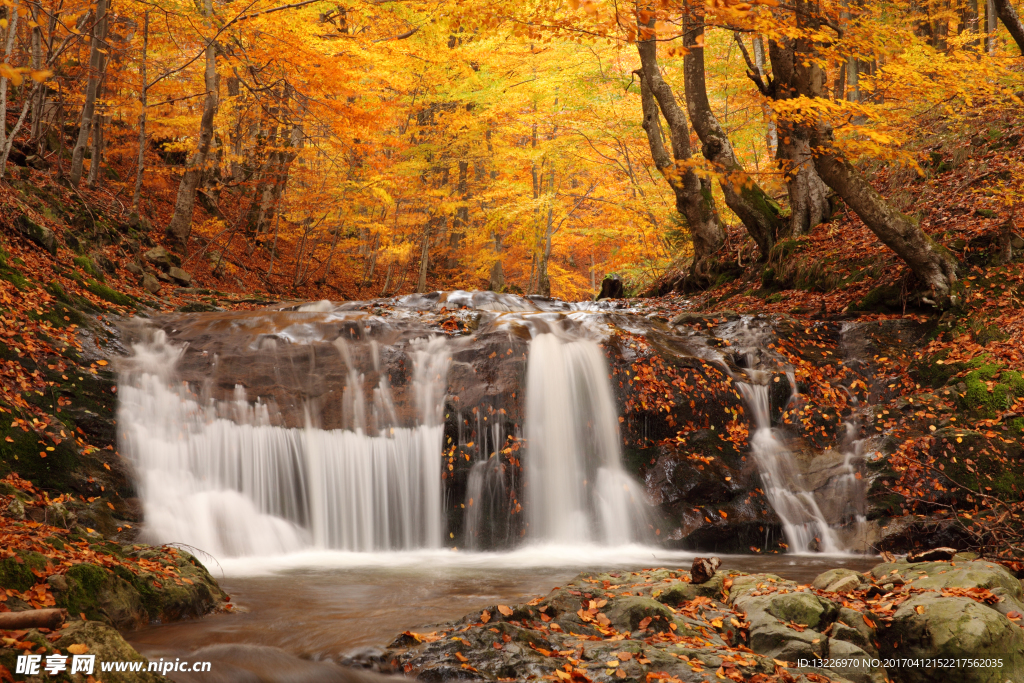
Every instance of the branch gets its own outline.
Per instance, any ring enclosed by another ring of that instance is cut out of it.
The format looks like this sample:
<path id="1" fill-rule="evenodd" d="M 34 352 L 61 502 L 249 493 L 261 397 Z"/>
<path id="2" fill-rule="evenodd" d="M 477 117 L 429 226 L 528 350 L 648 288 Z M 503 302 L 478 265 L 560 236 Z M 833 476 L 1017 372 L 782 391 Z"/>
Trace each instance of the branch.
<path id="1" fill-rule="evenodd" d="M 748 68 L 746 74 L 749 79 L 753 81 L 755 85 L 761 94 L 767 97 L 771 96 L 769 87 L 764 82 L 761 77 L 760 71 L 753 62 L 743 42 L 739 32 L 734 31 L 733 34 Z"/>

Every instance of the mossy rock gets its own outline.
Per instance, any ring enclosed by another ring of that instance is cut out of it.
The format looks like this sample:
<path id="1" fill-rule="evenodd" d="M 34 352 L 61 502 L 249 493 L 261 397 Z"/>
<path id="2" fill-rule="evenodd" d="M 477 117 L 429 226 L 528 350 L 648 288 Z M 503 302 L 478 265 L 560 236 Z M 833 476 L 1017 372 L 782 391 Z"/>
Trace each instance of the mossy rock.
<path id="1" fill-rule="evenodd" d="M 902 310 L 904 302 L 900 287 L 893 285 L 882 285 L 873 289 L 860 301 L 851 306 L 851 310 L 889 312 Z"/>
<path id="2" fill-rule="evenodd" d="M 89 280 L 86 284 L 87 288 L 102 299 L 120 306 L 134 308 L 134 300 L 131 298 L 114 290 L 106 285 L 94 280 Z"/>
<path id="3" fill-rule="evenodd" d="M 60 630 L 61 637 L 52 645 L 66 653 L 71 645 L 79 644 L 88 646 L 88 653 L 96 656 L 96 662 L 118 661 L 123 662 L 139 662 L 143 664 L 143 672 L 102 672 L 102 683 L 170 683 L 170 680 L 156 673 L 148 673 L 148 660 L 134 650 L 114 628 L 94 621 L 73 621 Z M 98 663 L 94 674 L 100 674 Z"/>
<path id="4" fill-rule="evenodd" d="M 105 276 L 103 272 L 91 258 L 87 256 L 77 256 L 73 258 L 73 262 L 89 275 L 101 282 L 105 282 Z"/>
<path id="5" fill-rule="evenodd" d="M 992 418 L 1011 407 L 1016 397 L 1024 395 L 1024 378 L 1019 372 L 1006 370 L 1001 365 L 993 363 L 984 363 L 969 372 L 963 379 L 966 389 L 957 396 L 960 407 L 980 417 Z"/>
<path id="6" fill-rule="evenodd" d="M 56 590 L 57 605 L 66 609 L 73 615 L 85 615 L 86 619 L 103 621 L 119 628 L 134 628 L 148 623 L 148 617 L 137 591 L 128 582 L 104 568 L 93 564 L 83 563 L 71 567 L 64 575 L 66 590 Z"/>
<path id="7" fill-rule="evenodd" d="M 32 570 L 42 570 L 47 564 L 46 558 L 38 552 L 22 552 L 0 561 L 0 587 L 24 592 L 37 583 L 37 578 Z"/>

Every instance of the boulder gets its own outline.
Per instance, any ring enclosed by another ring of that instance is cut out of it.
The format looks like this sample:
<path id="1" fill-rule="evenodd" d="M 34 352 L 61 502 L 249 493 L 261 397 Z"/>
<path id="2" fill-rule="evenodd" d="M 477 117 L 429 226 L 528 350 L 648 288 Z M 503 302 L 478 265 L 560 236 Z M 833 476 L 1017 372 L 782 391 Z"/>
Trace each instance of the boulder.
<path id="1" fill-rule="evenodd" d="M 161 286 L 157 278 L 150 273 L 146 273 L 143 278 L 142 283 L 143 288 L 155 295 L 159 293 Z"/>
<path id="2" fill-rule="evenodd" d="M 1024 631 L 1005 616 L 979 602 L 965 597 L 942 597 L 940 593 L 927 592 L 915 595 L 901 605 L 894 614 L 892 624 L 879 635 L 881 657 L 922 658 L 961 658 L 1002 660 L 997 666 L 938 668 L 911 667 L 893 668 L 890 672 L 899 683 L 936 683 L 955 680 L 959 683 L 1001 683 L 1024 680 Z"/>
<path id="3" fill-rule="evenodd" d="M 17 218 L 15 224 L 16 228 L 27 238 L 35 243 L 50 253 L 56 255 L 57 244 L 55 234 L 49 229 L 39 225 L 23 214 Z"/>
<path id="4" fill-rule="evenodd" d="M 990 607 L 1003 615 L 1013 611 L 1024 614 L 1024 591 L 1019 580 L 1015 578 L 1011 572 L 1001 565 L 980 560 L 908 564 L 904 562 L 888 563 L 877 566 L 870 571 L 873 576 L 879 577 L 878 582 L 906 583 L 910 588 L 938 591 L 948 588 L 977 589 L 987 589 L 1001 599 Z"/>
<path id="5" fill-rule="evenodd" d="M 172 256 L 163 246 L 158 246 L 146 251 L 143 255 L 143 259 L 164 271 L 168 271 L 177 265 Z"/>
<path id="6" fill-rule="evenodd" d="M 134 262 L 130 262 L 125 268 L 131 274 L 138 278 L 142 278 L 145 276 L 145 272 L 139 264 Z"/>
<path id="7" fill-rule="evenodd" d="M 835 568 L 827 571 L 819 575 L 812 583 L 813 587 L 820 590 L 825 590 L 829 592 L 840 592 L 852 590 L 862 582 L 864 578 L 862 574 L 853 570 L 846 568 Z"/>
<path id="8" fill-rule="evenodd" d="M 603 279 L 602 283 L 601 290 L 597 297 L 598 300 L 605 299 L 618 299 L 623 298 L 624 292 L 623 282 L 620 276 L 616 274 L 610 274 Z"/>
<path id="9" fill-rule="evenodd" d="M 186 287 L 190 285 L 192 281 L 192 277 L 189 273 L 178 267 L 171 267 L 168 272 L 169 277 L 178 284 Z"/>
<path id="10" fill-rule="evenodd" d="M 114 274 L 116 270 L 115 266 L 111 260 L 103 253 L 98 251 L 90 254 L 90 257 L 97 268 L 102 270 L 109 274 Z"/>
<path id="11" fill-rule="evenodd" d="M 52 645 L 63 653 L 69 652 L 68 648 L 74 645 L 86 645 L 87 653 L 95 656 L 95 665 L 94 676 L 99 679 L 99 662 L 107 662 L 114 661 L 131 662 L 135 661 L 143 663 L 143 671 L 127 673 L 107 672 L 102 673 L 103 683 L 169 683 L 169 679 L 155 673 L 147 672 L 147 660 L 132 648 L 115 629 L 104 624 L 92 621 L 72 621 L 59 631 L 60 638 Z"/>

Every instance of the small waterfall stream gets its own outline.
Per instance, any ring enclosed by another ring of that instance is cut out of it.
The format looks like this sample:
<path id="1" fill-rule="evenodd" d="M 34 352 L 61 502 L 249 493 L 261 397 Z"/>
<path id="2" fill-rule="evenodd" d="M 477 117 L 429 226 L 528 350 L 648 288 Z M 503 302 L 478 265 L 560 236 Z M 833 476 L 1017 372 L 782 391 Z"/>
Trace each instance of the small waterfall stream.
<path id="1" fill-rule="evenodd" d="M 530 503 L 528 536 L 532 539 L 560 543 L 599 543 L 617 545 L 640 540 L 643 529 L 644 496 L 640 487 L 622 468 L 617 408 L 608 379 L 608 368 L 599 346 L 590 340 L 563 341 L 551 333 L 538 335 L 532 342 L 528 369 L 526 405 L 526 435 L 528 446 L 526 465 L 526 485 Z"/>
<path id="2" fill-rule="evenodd" d="M 768 385 L 735 382 L 753 416 L 753 421 L 756 428 L 750 439 L 751 450 L 761 475 L 766 494 L 780 520 L 791 552 L 804 554 L 814 548 L 829 553 L 839 553 L 843 548 L 835 533 L 826 520 L 813 494 L 805 490 L 802 479 L 791 452 L 770 426 Z"/>

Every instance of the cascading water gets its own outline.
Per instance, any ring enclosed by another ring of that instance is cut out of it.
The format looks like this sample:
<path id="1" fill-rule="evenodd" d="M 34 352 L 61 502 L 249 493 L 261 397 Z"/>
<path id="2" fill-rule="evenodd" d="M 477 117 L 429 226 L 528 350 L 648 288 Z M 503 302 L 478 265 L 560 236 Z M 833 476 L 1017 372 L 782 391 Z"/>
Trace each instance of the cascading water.
<path id="1" fill-rule="evenodd" d="M 122 380 L 119 420 L 123 434 L 122 447 L 140 474 L 149 537 L 159 542 L 185 542 L 219 557 L 287 553 L 311 546 L 356 551 L 441 547 L 443 530 L 440 480 L 444 384 L 449 354 L 441 338 L 422 344 L 412 355 L 419 420 L 413 427 L 389 426 L 372 435 L 365 431 L 366 410 L 360 379 L 344 344 L 337 345 L 350 371 L 344 395 L 344 420 L 357 426 L 353 429 L 320 429 L 310 423 L 304 429 L 274 425 L 267 405 L 246 402 L 244 390 L 236 387 L 236 401 L 201 404 L 184 386 L 174 386 L 174 368 L 183 350 L 168 343 L 165 334 L 158 330 L 149 343 L 136 344 L 132 368 Z M 386 379 L 375 390 L 381 410 L 374 411 L 377 421 L 395 413 Z"/>
<path id="2" fill-rule="evenodd" d="M 816 545 L 818 550 L 829 553 L 836 553 L 842 551 L 842 546 L 821 511 L 813 493 L 804 489 L 801 476 L 791 452 L 771 427 L 769 407 L 768 385 L 735 382 L 753 415 L 756 430 L 750 439 L 752 453 L 761 475 L 765 493 L 781 521 L 791 552 L 798 553 L 808 552 Z"/>
<path id="3" fill-rule="evenodd" d="M 654 541 L 654 517 L 644 489 L 624 470 L 618 411 L 600 338 L 611 328 L 656 336 L 678 353 L 730 371 L 753 419 L 752 451 L 769 501 L 782 521 L 791 552 L 840 551 L 854 522 L 862 522 L 864 507 L 851 508 L 850 501 L 864 499 L 857 444 L 851 440 L 844 463 L 828 464 L 842 455 L 831 451 L 799 462 L 771 426 L 764 368 L 779 369 L 763 331 L 742 320 L 724 331 L 741 346 L 708 344 L 704 332 L 665 334 L 634 316 L 614 316 L 590 303 L 575 305 L 498 295 L 442 293 L 401 300 L 315 304 L 279 310 L 168 317 L 125 363 L 119 392 L 122 450 L 137 466 L 149 541 L 188 543 L 220 557 L 285 554 L 312 548 L 361 552 L 424 549 L 506 550 L 518 544 L 542 546 L 622 545 Z M 686 503 L 665 497 L 677 515 Z"/>
<path id="4" fill-rule="evenodd" d="M 645 503 L 641 488 L 622 469 L 617 409 L 608 379 L 608 368 L 599 346 L 594 342 L 583 339 L 563 341 L 553 334 L 539 334 L 532 341 L 527 374 L 526 425 L 527 453 L 525 463 L 526 489 L 529 505 L 527 534 L 532 540 L 561 543 L 600 543 L 618 545 L 640 540 L 645 529 Z"/>

